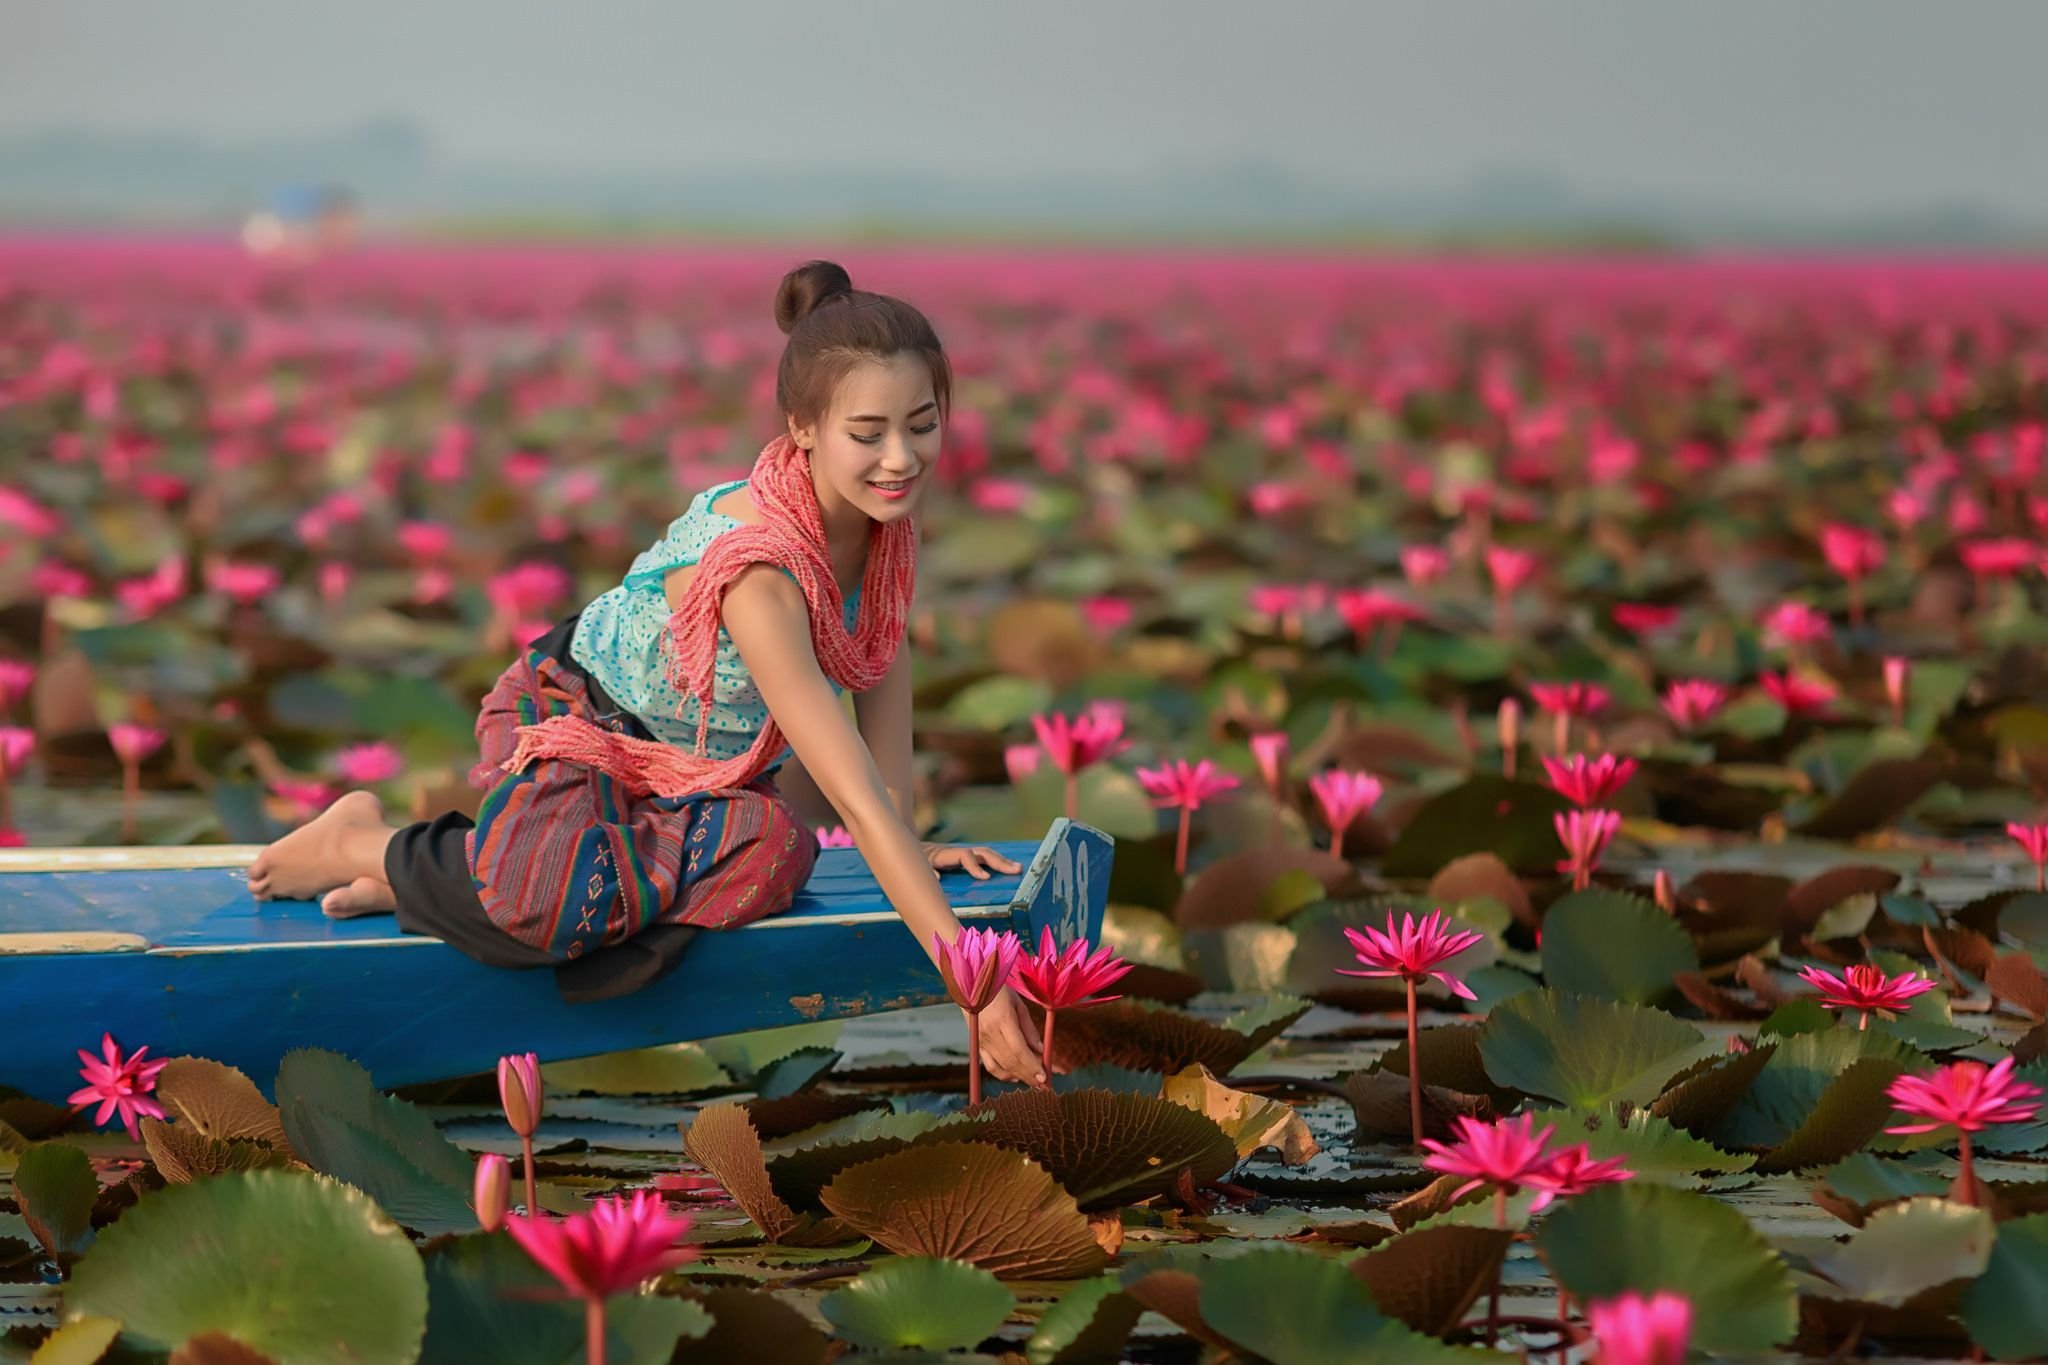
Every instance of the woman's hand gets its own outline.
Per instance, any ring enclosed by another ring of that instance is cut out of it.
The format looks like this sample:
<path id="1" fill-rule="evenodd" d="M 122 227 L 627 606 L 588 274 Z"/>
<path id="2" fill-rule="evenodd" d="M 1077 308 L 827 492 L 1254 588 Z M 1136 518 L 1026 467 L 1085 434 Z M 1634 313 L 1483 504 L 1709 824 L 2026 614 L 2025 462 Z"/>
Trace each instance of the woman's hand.
<path id="1" fill-rule="evenodd" d="M 927 842 L 920 844 L 930 866 L 936 871 L 943 871 L 949 868 L 963 868 L 977 879 L 987 880 L 990 874 L 987 868 L 1000 872 L 1013 874 L 1022 871 L 1022 865 L 986 846 L 976 845 L 957 845 Z"/>
<path id="2" fill-rule="evenodd" d="M 988 1073 L 996 1079 L 1042 1087 L 1048 1086 L 1041 1050 L 1041 1035 L 1032 1020 L 1023 1000 L 1009 987 L 1004 987 L 980 1016 L 981 1062 Z"/>

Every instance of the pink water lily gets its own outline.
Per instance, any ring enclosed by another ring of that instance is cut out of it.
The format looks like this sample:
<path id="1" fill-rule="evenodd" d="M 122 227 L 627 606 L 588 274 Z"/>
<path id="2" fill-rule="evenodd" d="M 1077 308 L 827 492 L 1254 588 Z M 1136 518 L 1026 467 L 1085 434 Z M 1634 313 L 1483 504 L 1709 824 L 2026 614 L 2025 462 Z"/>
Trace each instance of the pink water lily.
<path id="1" fill-rule="evenodd" d="M 538 1211 L 534 1158 L 534 1137 L 544 1110 L 544 1091 L 537 1053 L 502 1055 L 496 1069 L 502 1110 L 509 1126 L 521 1141 L 527 1213 Z"/>
<path id="2" fill-rule="evenodd" d="M 1690 1301 L 1678 1293 L 1662 1290 L 1647 1296 L 1633 1290 L 1611 1299 L 1587 1302 L 1586 1319 L 1597 1346 L 1596 1365 L 1688 1365 L 1694 1311 Z"/>
<path id="3" fill-rule="evenodd" d="M 134 843 L 137 837 L 137 826 L 140 797 L 140 766 L 167 741 L 168 736 L 160 730 L 132 723 L 118 723 L 108 728 L 108 739 L 123 768 L 123 809 L 121 838 L 124 843 Z"/>
<path id="4" fill-rule="evenodd" d="M 1549 781 L 1554 789 L 1579 807 L 1604 806 L 1633 777 L 1638 765 L 1633 758 L 1604 754 L 1590 759 L 1581 753 L 1562 761 L 1545 754 L 1542 759 Z"/>
<path id="5" fill-rule="evenodd" d="M 1285 800 L 1285 767 L 1290 745 L 1285 731 L 1264 731 L 1250 735 L 1247 741 L 1269 793 L 1278 801 Z"/>
<path id="6" fill-rule="evenodd" d="M 614 1196 L 596 1199 L 590 1211 L 555 1221 L 544 1216 L 514 1214 L 506 1220 L 505 1228 L 534 1261 L 556 1279 L 566 1295 L 583 1300 L 586 1310 L 586 1361 L 599 1365 L 605 1360 L 604 1308 L 607 1298 L 633 1290 L 647 1280 L 695 1259 L 699 1252 L 695 1246 L 678 1245 L 692 1225 L 689 1215 L 673 1213 L 661 1196 L 643 1188 L 628 1199 Z"/>
<path id="7" fill-rule="evenodd" d="M 1338 974 L 1369 978 L 1395 978 L 1403 981 L 1406 997 L 1408 1060 L 1412 1138 L 1419 1146 L 1423 1140 L 1422 1082 L 1420 1072 L 1418 988 L 1425 980 L 1436 979 L 1461 999 L 1476 999 L 1475 994 L 1457 977 L 1444 970 L 1445 965 L 1484 939 L 1478 931 L 1455 929 L 1439 909 L 1433 909 L 1420 921 L 1406 911 L 1397 927 L 1392 910 L 1388 911 L 1385 929 L 1343 927 L 1343 931 L 1364 970 L 1333 968 Z"/>
<path id="8" fill-rule="evenodd" d="M 1603 713 L 1610 703 L 1611 695 L 1606 688 L 1598 684 L 1576 680 L 1556 683 L 1538 682 L 1529 684 L 1528 691 L 1539 707 L 1553 718 L 1553 748 L 1561 755 L 1570 748 L 1571 723 L 1576 719 L 1590 719 Z"/>
<path id="9" fill-rule="evenodd" d="M 852 848 L 856 846 L 854 838 L 844 826 L 836 825 L 815 827 L 814 832 L 821 848 Z"/>
<path id="10" fill-rule="evenodd" d="M 1864 615 L 1863 581 L 1883 565 L 1886 554 L 1885 541 L 1877 533 L 1847 523 L 1831 522 L 1823 526 L 1820 539 L 1823 556 L 1831 568 L 1846 580 L 1850 595 L 1850 618 L 1853 625 L 1861 626 Z"/>
<path id="11" fill-rule="evenodd" d="M 1536 1179 L 1543 1191 L 1531 1207 L 1539 1210 L 1557 1198 L 1575 1197 L 1600 1185 L 1633 1179 L 1636 1173 L 1627 1168 L 1627 1157 L 1593 1158 L 1588 1144 L 1581 1143 L 1554 1152 Z"/>
<path id="12" fill-rule="evenodd" d="M 1129 748 L 1129 742 L 1123 737 L 1124 721 L 1120 706 L 1097 704 L 1072 719 L 1064 714 L 1033 714 L 1031 721 L 1046 755 L 1066 780 L 1066 818 L 1077 819 L 1079 773 Z"/>
<path id="13" fill-rule="evenodd" d="M 1381 657 L 1391 654 L 1397 644 L 1400 631 L 1404 623 L 1425 619 L 1426 613 L 1413 604 L 1391 593 L 1376 589 L 1346 589 L 1338 592 L 1334 600 L 1335 610 L 1363 649 L 1371 649 L 1382 625 L 1389 627 L 1380 648 Z"/>
<path id="14" fill-rule="evenodd" d="M 275 593 L 282 580 L 281 571 L 269 564 L 221 560 L 210 564 L 206 570 L 207 588 L 228 597 L 240 605 L 248 606 Z"/>
<path id="15" fill-rule="evenodd" d="M 82 1062 L 81 1075 L 87 1084 L 67 1097 L 67 1102 L 79 1109 L 96 1102 L 100 1106 L 92 1122 L 102 1126 L 117 1112 L 131 1141 L 140 1141 L 138 1117 L 166 1118 L 166 1112 L 158 1102 L 148 1097 L 154 1091 L 159 1073 L 168 1065 L 169 1059 L 142 1060 L 149 1049 L 146 1045 L 125 1056 L 109 1031 L 104 1033 L 99 1057 L 83 1048 L 77 1051 Z"/>
<path id="16" fill-rule="evenodd" d="M 1888 1015 L 1904 1008 L 1915 998 L 1935 988 L 1935 983 L 1914 971 L 1889 977 L 1881 968 L 1871 965 L 1850 965 L 1840 977 L 1812 964 L 1802 968 L 1800 978 L 1818 988 L 1820 1003 L 1827 1008 L 1859 1011 L 1859 1030 L 1866 1029 L 1870 1013 L 1874 1011 Z"/>
<path id="17" fill-rule="evenodd" d="M 1162 808 L 1179 808 L 1175 870 L 1185 876 L 1191 816 L 1202 804 L 1239 787 L 1240 779 L 1217 768 L 1213 760 L 1204 759 L 1192 764 L 1184 759 L 1174 759 L 1156 768 L 1137 768 L 1137 777 L 1155 805 Z"/>
<path id="18" fill-rule="evenodd" d="M 1824 715 L 1838 694 L 1833 685 L 1821 679 L 1790 673 L 1766 673 L 1759 676 L 1762 689 L 1787 712 L 1788 717 Z"/>
<path id="19" fill-rule="evenodd" d="M 404 759 L 396 747 L 386 742 L 376 741 L 345 746 L 335 754 L 332 765 L 334 772 L 343 782 L 358 786 L 367 786 L 389 781 L 397 777 L 404 770 Z"/>
<path id="20" fill-rule="evenodd" d="M 1439 546 L 1418 544 L 1401 547 L 1398 555 L 1404 576 L 1410 585 L 1419 589 L 1427 587 L 1449 570 L 1451 562 L 1449 554 Z"/>
<path id="21" fill-rule="evenodd" d="M 1043 755 L 1043 749 L 1036 743 L 1005 745 L 1004 756 L 1006 773 L 1012 785 L 1020 785 L 1039 769 Z"/>
<path id="22" fill-rule="evenodd" d="M 1907 1136 L 1952 1127 L 1958 1134 L 1960 1170 L 1955 1193 L 1964 1202 L 1982 1206 L 1986 1195 L 1973 1170 L 1972 1135 L 1990 1126 L 2033 1121 L 2040 1113 L 2043 1088 L 2014 1078 L 2015 1058 L 2007 1056 L 1990 1066 L 1968 1059 L 1947 1063 L 1926 1077 L 1906 1075 L 1895 1078 L 1886 1091 L 1898 1110 L 1925 1121 L 1885 1128 L 1887 1133 Z"/>
<path id="23" fill-rule="evenodd" d="M 932 937 L 933 956 L 950 999 L 968 1015 L 970 1104 L 979 1104 L 981 1095 L 980 1013 L 992 1004 L 1013 975 L 1024 944 L 1012 930 L 997 931 L 984 928 L 965 928 L 949 943 L 935 932 Z"/>
<path id="24" fill-rule="evenodd" d="M 1526 1185 L 1538 1189 L 1538 1208 L 1555 1197 L 1546 1180 L 1554 1154 L 1546 1147 L 1556 1128 L 1550 1124 L 1537 1131 L 1533 1114 L 1487 1122 L 1459 1114 L 1451 1120 L 1458 1136 L 1454 1144 L 1426 1138 L 1419 1144 L 1429 1153 L 1422 1162 L 1428 1169 L 1468 1178 L 1450 1194 L 1454 1200 L 1481 1186 L 1492 1186 L 1496 1193 L 1496 1226 L 1505 1227 L 1506 1200 Z"/>
<path id="25" fill-rule="evenodd" d="M 2010 822 L 2005 827 L 2006 833 L 2021 846 L 2026 855 L 2035 864 L 2037 879 L 2037 891 L 2048 890 L 2048 822 L 2034 823 Z"/>
<path id="26" fill-rule="evenodd" d="M 1882 659 L 1882 674 L 1887 701 L 1891 711 L 1893 724 L 1900 727 L 1905 725 L 1911 666 L 1910 660 L 1902 656 L 1888 655 Z"/>
<path id="27" fill-rule="evenodd" d="M 1662 709 L 1680 731 L 1690 733 L 1711 722 L 1728 700 L 1728 690 L 1718 682 L 1702 679 L 1677 680 L 1668 685 L 1661 699 Z"/>
<path id="28" fill-rule="evenodd" d="M 1048 1072 L 1054 1070 L 1054 1021 L 1057 1011 L 1102 1003 L 1121 998 L 1115 995 L 1099 996 L 1095 993 L 1117 982 L 1132 969 L 1110 946 L 1100 946 L 1091 953 L 1086 941 L 1078 938 L 1062 949 L 1056 947 L 1051 926 L 1042 926 L 1037 954 L 1021 950 L 1008 982 L 1023 997 L 1040 1005 L 1045 1014 L 1041 1049 Z"/>
<path id="29" fill-rule="evenodd" d="M 1556 864 L 1558 871 L 1572 873 L 1574 890 L 1586 890 L 1602 855 L 1620 828 L 1622 818 L 1619 812 L 1606 809 L 1580 809 L 1553 814 L 1554 827 L 1567 852 L 1567 857 Z"/>
<path id="30" fill-rule="evenodd" d="M 1762 624 L 1766 641 L 1781 647 L 1797 647 L 1826 641 L 1832 634 L 1832 627 L 1827 615 L 1806 603 L 1798 601 L 1785 601 L 1775 606 L 1765 617 Z"/>
<path id="31" fill-rule="evenodd" d="M 1641 603 L 1618 603 L 1610 609 L 1610 618 L 1621 628 L 1640 635 L 1652 634 L 1675 627 L 1681 616 L 1681 609 L 1676 605 Z"/>
<path id="32" fill-rule="evenodd" d="M 1345 835 L 1351 825 L 1373 808 L 1382 795 L 1383 787 L 1379 779 L 1366 772 L 1333 769 L 1313 774 L 1308 783 L 1320 806 L 1326 826 L 1332 833 L 1332 856 L 1342 859 Z"/>
<path id="33" fill-rule="evenodd" d="M 0 718 L 11 714 L 15 706 L 28 696 L 38 672 L 34 663 L 0 658 Z"/>
<path id="34" fill-rule="evenodd" d="M 1130 626 L 1135 614 L 1132 604 L 1124 598 L 1104 595 L 1083 597 L 1077 604 L 1084 620 L 1098 636 L 1110 636 Z"/>

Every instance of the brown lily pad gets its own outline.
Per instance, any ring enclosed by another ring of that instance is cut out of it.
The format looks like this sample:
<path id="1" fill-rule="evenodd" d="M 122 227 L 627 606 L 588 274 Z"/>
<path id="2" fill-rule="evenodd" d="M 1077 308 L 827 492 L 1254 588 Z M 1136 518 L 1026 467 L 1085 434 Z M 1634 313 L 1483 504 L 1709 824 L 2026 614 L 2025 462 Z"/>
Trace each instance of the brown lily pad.
<path id="1" fill-rule="evenodd" d="M 1399 1235 L 1397 1229 L 1376 1222 L 1360 1221 L 1316 1225 L 1283 1240 L 1294 1241 L 1322 1241 L 1350 1248 L 1370 1248 L 1378 1246 Z"/>
<path id="2" fill-rule="evenodd" d="M 771 1362 L 775 1365 L 822 1365 L 832 1354 L 830 1341 L 799 1311 L 767 1291 L 732 1287 L 706 1290 L 694 1287 L 684 1293 L 708 1309 L 714 1321 L 708 1334 L 678 1342 L 670 1365 L 722 1365 L 726 1362 L 749 1360 Z"/>
<path id="3" fill-rule="evenodd" d="M 757 1098 L 745 1101 L 744 1105 L 760 1138 L 769 1139 L 787 1136 L 835 1119 L 868 1110 L 889 1108 L 887 1102 L 877 1096 L 846 1092 L 826 1092 L 806 1088 L 786 1096 L 771 1099 Z"/>
<path id="4" fill-rule="evenodd" d="M 1803 937 L 1811 933 L 1827 911 L 1856 896 L 1877 896 L 1895 888 L 1901 879 L 1897 872 L 1870 865 L 1848 865 L 1829 869 L 1797 884 L 1788 891 L 1782 906 L 1782 930 L 1787 937 Z"/>
<path id="5" fill-rule="evenodd" d="M 1217 1123 L 1198 1110 L 1164 1097 L 1090 1089 L 1061 1093 L 1033 1090 L 1012 1091 L 984 1104 L 988 1119 L 974 1128 L 971 1140 L 1021 1152 L 1046 1169 L 1084 1211 L 1119 1206 L 1168 1192 L 1184 1171 L 1199 1185 L 1214 1181 L 1230 1170 L 1239 1159 L 1235 1142 Z"/>
<path id="6" fill-rule="evenodd" d="M 1081 1010 L 1061 1011 L 1056 1042 L 1061 1061 L 1072 1066 L 1105 1063 L 1139 1070 L 1178 1071 L 1196 1063 L 1224 1075 L 1307 1011 L 1307 1004 L 1271 1025 L 1247 1034 L 1213 1024 L 1177 1010 L 1151 1007 L 1129 1000 L 1118 1000 Z M 1042 1012 L 1032 1008 L 1034 1019 L 1042 1022 Z"/>
<path id="7" fill-rule="evenodd" d="M 2019 1007 L 2038 1023 L 2048 1018 L 2048 980 L 2027 954 L 2015 952 L 1999 955 L 1984 975 L 1985 984 L 1991 992 Z"/>
<path id="8" fill-rule="evenodd" d="M 200 1136 L 225 1140 L 248 1139 L 290 1153 L 277 1107 L 266 1100 L 253 1081 L 238 1069 L 201 1057 L 183 1056 L 170 1059 L 158 1078 L 156 1096 L 171 1117 L 189 1125 Z"/>
<path id="9" fill-rule="evenodd" d="M 2024 892 L 2019 888 L 2008 888 L 1983 895 L 1967 903 L 1955 911 L 1949 918 L 1956 924 L 1986 936 L 1995 935 L 1998 931 L 1998 919 L 2005 906 Z"/>
<path id="10" fill-rule="evenodd" d="M 1681 922 L 1696 935 L 1704 928 L 1738 923 L 1775 932 L 1783 920 L 1783 906 L 1795 884 L 1791 879 L 1775 874 L 1742 870 L 1710 870 L 1697 873 L 1680 891 L 1681 898 L 1698 906 L 1697 919 L 1710 922 L 1706 925 L 1698 924 L 1693 915 L 1681 915 Z"/>
<path id="11" fill-rule="evenodd" d="M 1072 1279 L 1096 1273 L 1109 1262 L 1073 1197 L 1043 1167 L 1021 1153 L 977 1142 L 935 1144 L 882 1157 L 842 1171 L 823 1192 L 822 1201 L 847 1227 L 898 1254 L 951 1257 L 1011 1279 Z"/>
<path id="12" fill-rule="evenodd" d="M 1721 1120 L 1744 1096 L 1775 1052 L 1775 1044 L 1765 1044 L 1731 1056 L 1704 1060 L 1681 1074 L 1648 1106 L 1649 1113 L 1697 1136 Z"/>
<path id="13" fill-rule="evenodd" d="M 1475 1301 L 1494 1284 L 1514 1236 L 1509 1230 L 1455 1225 L 1419 1229 L 1399 1236 L 1350 1264 L 1350 1272 L 1367 1286 L 1376 1307 L 1427 1336 L 1443 1336 L 1459 1325 Z"/>
<path id="14" fill-rule="evenodd" d="M 1117 984 L 1117 991 L 1125 996 L 1176 1005 L 1184 1003 L 1203 990 L 1205 986 L 1203 979 L 1191 973 L 1144 963 L 1134 963 Z"/>
<path id="15" fill-rule="evenodd" d="M 1418 1031 L 1422 1076 L 1425 1086 L 1437 1085 L 1462 1094 L 1489 1096 L 1502 1114 L 1511 1111 L 1520 1100 L 1520 1092 L 1496 1084 L 1487 1072 L 1480 1046 L 1484 1025 L 1443 1025 Z M 1381 1056 L 1379 1069 L 1406 1078 L 1409 1071 L 1407 1043 L 1403 1041 Z"/>
<path id="16" fill-rule="evenodd" d="M 146 1116 L 139 1123 L 144 1145 L 159 1172 L 168 1183 L 187 1183 L 198 1178 L 235 1171 L 288 1167 L 295 1162 L 288 1148 L 281 1149 L 246 1139 L 209 1137 L 187 1122 L 168 1123 Z"/>
<path id="17" fill-rule="evenodd" d="M 1673 981 L 1682 995 L 1711 1019 L 1723 1021 L 1751 1021 L 1766 1018 L 1771 1012 L 1771 1008 L 1740 996 L 1718 985 L 1699 972 L 1681 972 L 1674 975 Z"/>
<path id="18" fill-rule="evenodd" d="M 2017 1066 L 2026 1066 L 2048 1053 L 2048 1023 L 2035 1025 L 2015 1041 L 2011 1050 Z"/>
<path id="19" fill-rule="evenodd" d="M 1774 1008 L 1800 998 L 1799 994 L 1788 990 L 1781 985 L 1761 959 L 1752 955 L 1743 957 L 1736 966 L 1735 977 L 1760 1000 Z"/>
<path id="20" fill-rule="evenodd" d="M 1832 798 L 1808 820 L 1796 827 L 1798 833 L 1821 839 L 1848 839 L 1880 828 L 1896 820 L 1943 777 L 1943 765 L 1925 758 L 1877 759 L 1857 771 Z"/>
<path id="21" fill-rule="evenodd" d="M 796 1213 L 776 1192 L 768 1174 L 758 1135 L 744 1106 L 729 1102 L 705 1107 L 684 1132 L 684 1149 L 691 1160 L 717 1178 L 768 1241 L 791 1246 L 832 1246 L 853 1240 L 857 1234 L 837 1220 Z"/>
<path id="22" fill-rule="evenodd" d="M 1187 1107 L 1213 1121 L 1232 1140 L 1239 1160 L 1267 1146 L 1278 1151 L 1284 1164 L 1300 1166 L 1321 1150 L 1299 1113 L 1287 1102 L 1236 1090 L 1216 1079 L 1206 1068 L 1196 1065 L 1164 1078 L 1163 1098 Z"/>
<path id="23" fill-rule="evenodd" d="M 1362 888 L 1354 866 L 1324 850 L 1275 845 L 1233 853 L 1205 867 L 1184 890 L 1172 916 L 1184 929 L 1221 928 L 1262 918 L 1266 911 L 1269 890 L 1289 873 L 1304 873 L 1321 885 L 1325 896 L 1341 896 Z"/>
<path id="24" fill-rule="evenodd" d="M 1490 1197 L 1483 1188 L 1474 1190 L 1461 1197 L 1454 1197 L 1454 1192 L 1468 1182 L 1465 1177 L 1447 1174 L 1437 1178 L 1421 1189 L 1389 1206 L 1387 1211 L 1398 1228 L 1405 1232 L 1416 1224 L 1446 1211 L 1455 1204 L 1478 1202 Z"/>
<path id="25" fill-rule="evenodd" d="M 1430 903 L 1448 908 L 1464 901 L 1491 899 L 1505 907 L 1516 921 L 1533 928 L 1539 923 L 1526 886 L 1498 856 L 1490 852 L 1475 852 L 1449 862 L 1430 880 L 1425 896 Z"/>
<path id="26" fill-rule="evenodd" d="M 1230 1351 L 1237 1349 L 1231 1342 L 1208 1327 L 1199 1313 L 1201 1283 L 1197 1276 L 1185 1270 L 1163 1269 L 1149 1272 L 1132 1280 L 1123 1291 L 1145 1308 L 1161 1315 L 1187 1334 L 1208 1345 Z"/>
<path id="27" fill-rule="evenodd" d="M 1412 1136 L 1411 1098 L 1407 1076 L 1386 1069 L 1353 1074 L 1345 1084 L 1362 1135 L 1407 1139 Z M 1445 1141 L 1453 1137 L 1453 1118 L 1463 1116 L 1488 1121 L 1494 1117 L 1494 1104 L 1488 1096 L 1463 1093 L 1425 1082 L 1422 1091 L 1424 1136 Z"/>

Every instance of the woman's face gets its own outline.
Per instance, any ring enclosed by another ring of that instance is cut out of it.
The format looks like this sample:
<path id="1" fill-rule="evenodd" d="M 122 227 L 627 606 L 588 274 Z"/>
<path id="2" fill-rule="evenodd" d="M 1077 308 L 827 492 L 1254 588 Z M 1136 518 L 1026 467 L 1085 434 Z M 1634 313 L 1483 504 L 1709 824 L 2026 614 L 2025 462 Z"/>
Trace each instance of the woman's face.
<path id="1" fill-rule="evenodd" d="M 811 451 L 811 463 L 820 487 L 821 510 L 831 519 L 828 497 L 842 505 L 855 507 L 877 522 L 889 522 L 915 513 L 925 496 L 943 441 L 940 418 L 928 367 L 920 358 L 905 352 L 885 362 L 863 361 L 842 380 L 826 418 L 814 428 L 790 423 L 791 438 Z M 900 497 L 876 484 L 901 485 Z"/>

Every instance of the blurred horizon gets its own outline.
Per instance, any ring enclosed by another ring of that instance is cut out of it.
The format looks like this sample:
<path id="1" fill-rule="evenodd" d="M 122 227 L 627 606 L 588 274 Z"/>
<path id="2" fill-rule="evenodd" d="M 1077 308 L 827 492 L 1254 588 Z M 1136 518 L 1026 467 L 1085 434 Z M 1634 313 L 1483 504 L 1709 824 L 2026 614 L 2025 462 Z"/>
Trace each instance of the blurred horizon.
<path id="1" fill-rule="evenodd" d="M 298 186 L 346 188 L 371 231 L 592 234 L 1094 237 L 1261 241 L 1584 241 L 1647 245 L 1777 244 L 2037 248 L 2048 244 L 2048 182 L 2020 174 L 2032 129 L 2048 125 L 2048 96 L 2025 68 L 2048 43 L 2048 9 L 2009 3 L 1972 6 L 1967 25 L 1901 0 L 1822 0 L 1790 12 L 1745 2 L 1694 12 L 1575 0 L 1533 12 L 1467 4 L 1349 6 L 1298 0 L 1246 13 L 1209 4 L 954 10 L 916 0 L 854 15 L 813 0 L 742 12 L 693 14 L 618 0 L 560 12 L 457 1 L 416 14 L 373 0 L 339 13 L 284 12 L 238 0 L 196 0 L 173 10 L 110 2 L 53 9 L 0 0 L 14 42 L 0 60 L 0 225 L 229 226 Z M 762 75 L 792 61 L 827 72 L 815 81 Z"/>

